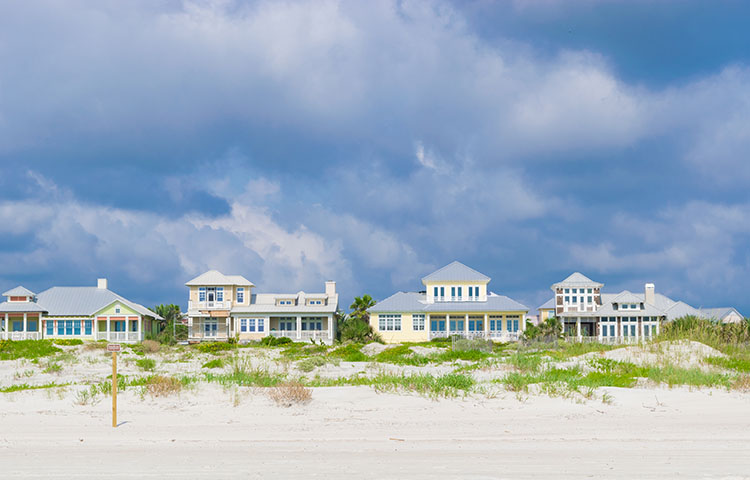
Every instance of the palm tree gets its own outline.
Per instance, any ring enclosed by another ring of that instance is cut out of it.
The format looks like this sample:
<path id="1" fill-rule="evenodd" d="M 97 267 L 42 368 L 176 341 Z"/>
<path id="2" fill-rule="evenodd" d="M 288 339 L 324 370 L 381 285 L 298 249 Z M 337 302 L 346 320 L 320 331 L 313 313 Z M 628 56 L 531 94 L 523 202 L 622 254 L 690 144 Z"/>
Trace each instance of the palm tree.
<path id="1" fill-rule="evenodd" d="M 373 307 L 376 303 L 370 295 L 366 294 L 361 297 L 355 297 L 354 301 L 349 308 L 352 310 L 350 317 L 369 323 L 369 315 L 367 311 L 369 308 Z"/>

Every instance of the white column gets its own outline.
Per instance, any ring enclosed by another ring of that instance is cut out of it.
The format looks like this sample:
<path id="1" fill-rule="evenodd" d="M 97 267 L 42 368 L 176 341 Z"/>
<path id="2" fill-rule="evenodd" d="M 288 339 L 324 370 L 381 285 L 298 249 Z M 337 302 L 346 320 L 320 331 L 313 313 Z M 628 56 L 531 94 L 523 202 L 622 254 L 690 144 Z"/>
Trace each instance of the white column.
<path id="1" fill-rule="evenodd" d="M 8 321 L 9 323 L 9 317 L 8 313 L 5 313 L 4 316 L 4 331 L 9 333 L 10 329 Z"/>
<path id="2" fill-rule="evenodd" d="M 334 315 L 332 314 L 328 316 L 328 337 L 332 342 L 333 340 L 333 327 Z"/>
<path id="3" fill-rule="evenodd" d="M 296 338 L 299 339 L 301 338 L 302 322 L 301 318 L 302 318 L 299 314 L 296 318 Z"/>
<path id="4" fill-rule="evenodd" d="M 641 339 L 645 337 L 645 329 L 644 322 L 645 318 L 649 318 L 647 317 L 641 317 L 640 330 Z"/>
<path id="5" fill-rule="evenodd" d="M 139 315 L 138 318 L 137 328 L 137 332 L 138 336 L 137 335 L 138 340 L 143 340 L 142 321 L 142 316 Z"/>
<path id="6" fill-rule="evenodd" d="M 577 336 L 580 341 L 581 338 L 581 326 L 580 317 L 577 317 L 576 320 L 576 328 Z"/>
<path id="7" fill-rule="evenodd" d="M 468 338 L 469 316 L 468 314 L 465 314 L 465 320 L 464 329 L 465 337 Z M 463 294 L 463 291 L 462 292 Z"/>
<path id="8" fill-rule="evenodd" d="M 107 341 L 111 340 L 110 339 L 110 317 L 109 315 L 105 317 L 106 319 L 106 333 Z"/>
<path id="9" fill-rule="evenodd" d="M 227 316 L 226 319 L 226 326 L 227 338 L 230 338 L 231 336 L 231 328 L 230 330 L 231 322 L 231 316 Z M 257 324 L 256 326 L 256 331 L 257 329 Z"/>
<path id="10" fill-rule="evenodd" d="M 426 318 L 425 323 L 426 321 L 425 328 L 425 329 L 427 333 L 427 339 L 429 340 L 431 336 L 431 319 L 430 314 L 426 314 Z"/>
<path id="11" fill-rule="evenodd" d="M 27 325 L 27 313 L 24 313 L 23 316 L 23 330 L 25 334 L 28 332 Z"/>
<path id="12" fill-rule="evenodd" d="M 96 318 L 97 317 L 93 317 L 91 321 L 92 321 L 92 333 L 94 340 L 97 340 L 98 332 L 98 322 Z"/>
<path id="13" fill-rule="evenodd" d="M 657 316 L 656 331 L 656 335 L 659 335 L 661 319 L 658 317 Z"/>
<path id="14" fill-rule="evenodd" d="M 487 339 L 489 338 L 489 328 L 488 315 L 486 312 L 484 315 L 484 322 L 483 326 L 484 334 L 484 338 Z"/>
<path id="15" fill-rule="evenodd" d="M 603 323 L 602 322 L 602 317 L 599 317 L 598 326 L 598 339 L 599 343 L 602 343 L 603 337 L 603 330 L 605 327 Z"/>
<path id="16" fill-rule="evenodd" d="M 623 318 L 625 317 L 620 316 L 619 319 L 619 326 L 618 324 L 619 330 L 619 334 L 620 338 L 624 338 L 624 329 Z"/>

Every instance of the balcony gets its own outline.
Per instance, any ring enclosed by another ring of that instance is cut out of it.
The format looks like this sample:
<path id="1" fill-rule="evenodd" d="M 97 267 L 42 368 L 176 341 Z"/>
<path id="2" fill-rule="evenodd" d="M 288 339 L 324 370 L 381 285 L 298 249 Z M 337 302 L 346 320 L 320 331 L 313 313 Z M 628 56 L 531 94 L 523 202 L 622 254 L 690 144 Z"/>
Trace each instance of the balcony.
<path id="1" fill-rule="evenodd" d="M 189 301 L 188 306 L 189 310 L 222 310 L 231 308 L 231 301 L 211 301 L 197 302 Z"/>
<path id="2" fill-rule="evenodd" d="M 11 340 L 15 341 L 26 340 L 38 340 L 42 338 L 40 332 L 0 332 L 0 340 Z"/>

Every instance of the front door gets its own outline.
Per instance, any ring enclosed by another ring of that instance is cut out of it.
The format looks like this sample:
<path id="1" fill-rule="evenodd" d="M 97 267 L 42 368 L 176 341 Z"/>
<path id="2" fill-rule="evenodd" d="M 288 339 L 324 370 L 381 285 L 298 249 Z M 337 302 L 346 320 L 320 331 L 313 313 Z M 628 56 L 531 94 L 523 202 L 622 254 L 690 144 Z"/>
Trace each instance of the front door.
<path id="1" fill-rule="evenodd" d="M 204 337 L 216 337 L 218 330 L 218 322 L 214 320 L 209 320 L 204 322 Z"/>

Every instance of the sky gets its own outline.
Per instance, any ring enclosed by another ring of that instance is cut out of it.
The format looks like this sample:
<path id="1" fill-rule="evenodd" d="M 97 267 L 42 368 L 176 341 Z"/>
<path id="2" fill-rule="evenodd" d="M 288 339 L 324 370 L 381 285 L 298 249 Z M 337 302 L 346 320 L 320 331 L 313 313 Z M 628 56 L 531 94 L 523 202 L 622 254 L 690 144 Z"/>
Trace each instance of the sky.
<path id="1" fill-rule="evenodd" d="M 22 285 L 38 292 L 55 285 L 96 285 L 96 277 L 108 277 L 110 289 L 142 304 L 187 303 L 186 281 L 209 269 L 246 276 L 262 292 L 323 291 L 325 280 L 336 280 L 342 309 L 365 292 L 380 300 L 396 292 L 422 290 L 421 277 L 456 259 L 491 277 L 490 289 L 535 308 L 551 297 L 550 286 L 576 270 L 605 285 L 605 291 L 642 291 L 645 282 L 655 282 L 657 291 L 699 307 L 733 306 L 750 316 L 750 114 L 750 3 L 737 1 L 554 0 L 442 1 L 43 0 L 0 3 L 0 264 L 0 289 Z"/>

